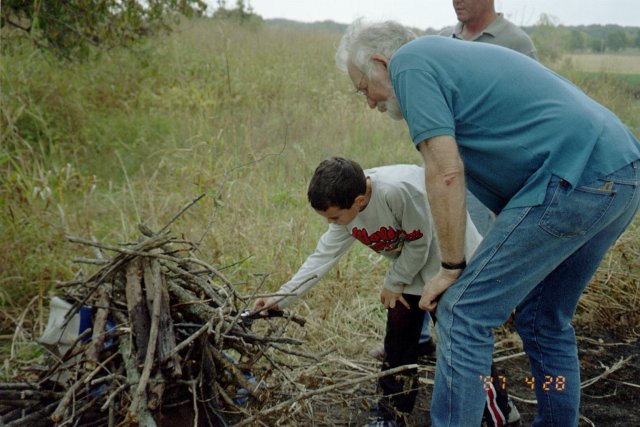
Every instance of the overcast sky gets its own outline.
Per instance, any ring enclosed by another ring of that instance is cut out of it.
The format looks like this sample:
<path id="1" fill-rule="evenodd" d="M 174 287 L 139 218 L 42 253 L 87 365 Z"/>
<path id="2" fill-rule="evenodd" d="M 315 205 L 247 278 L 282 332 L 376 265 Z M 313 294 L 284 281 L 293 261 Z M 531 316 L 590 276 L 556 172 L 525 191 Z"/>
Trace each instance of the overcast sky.
<path id="1" fill-rule="evenodd" d="M 266 19 L 273 18 L 284 18 L 306 22 L 329 20 L 347 24 L 357 17 L 363 16 L 371 20 L 392 19 L 409 26 L 420 28 L 441 28 L 453 24 L 456 20 L 451 0 L 245 0 L 245 4 L 250 4 L 256 13 Z M 640 0 L 495 0 L 496 10 L 505 14 L 507 18 L 519 25 L 534 25 L 543 12 L 554 17 L 560 25 L 616 24 L 626 26 L 640 26 Z M 234 7 L 237 0 L 226 0 L 227 7 Z M 207 0 L 214 10 L 217 2 L 213 0 Z"/>

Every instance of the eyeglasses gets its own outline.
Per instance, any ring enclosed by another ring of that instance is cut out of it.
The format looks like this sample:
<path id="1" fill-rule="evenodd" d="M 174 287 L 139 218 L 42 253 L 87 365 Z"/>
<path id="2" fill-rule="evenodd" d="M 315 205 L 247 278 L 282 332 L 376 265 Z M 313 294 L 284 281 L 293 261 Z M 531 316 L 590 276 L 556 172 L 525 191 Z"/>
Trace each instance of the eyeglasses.
<path id="1" fill-rule="evenodd" d="M 359 82 L 355 90 L 357 95 L 362 95 L 360 96 L 368 97 L 368 89 L 366 88 L 362 88 L 362 84 L 364 80 L 365 74 L 366 73 L 363 73 Z"/>

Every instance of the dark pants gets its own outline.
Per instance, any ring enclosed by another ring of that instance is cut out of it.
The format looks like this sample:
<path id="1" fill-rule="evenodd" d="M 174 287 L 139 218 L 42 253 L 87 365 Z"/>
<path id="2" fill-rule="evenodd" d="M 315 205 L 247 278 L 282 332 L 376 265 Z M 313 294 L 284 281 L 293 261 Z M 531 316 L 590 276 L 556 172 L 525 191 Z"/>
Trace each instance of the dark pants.
<path id="1" fill-rule="evenodd" d="M 420 296 L 402 294 L 412 309 L 408 309 L 403 305 L 397 302 L 396 307 L 387 311 L 387 321 L 384 345 L 386 355 L 382 367 L 382 371 L 388 370 L 400 366 L 417 363 L 419 355 L 418 348 L 425 312 L 418 307 Z M 401 413 L 408 414 L 413 410 L 417 396 L 418 388 L 418 378 L 416 369 L 410 369 L 397 374 L 380 378 L 378 384 L 384 396 L 379 401 L 378 412 L 388 418 L 401 418 Z M 508 410 L 506 380 L 497 371 L 495 365 L 491 365 L 491 376 L 483 379 L 485 383 L 484 387 L 487 392 L 483 422 L 485 426 L 502 426 L 508 418 Z"/>
<path id="2" fill-rule="evenodd" d="M 402 294 L 412 309 L 408 309 L 403 305 L 397 302 L 396 307 L 387 311 L 387 321 L 384 345 L 386 355 L 382 367 L 383 371 L 404 365 L 417 363 L 418 357 L 418 345 L 425 313 L 418 305 L 421 296 Z M 417 369 L 403 371 L 398 374 L 380 378 L 378 383 L 383 395 L 379 403 L 379 409 L 383 414 L 390 415 L 395 414 L 395 412 L 410 413 L 414 406 L 417 395 Z"/>

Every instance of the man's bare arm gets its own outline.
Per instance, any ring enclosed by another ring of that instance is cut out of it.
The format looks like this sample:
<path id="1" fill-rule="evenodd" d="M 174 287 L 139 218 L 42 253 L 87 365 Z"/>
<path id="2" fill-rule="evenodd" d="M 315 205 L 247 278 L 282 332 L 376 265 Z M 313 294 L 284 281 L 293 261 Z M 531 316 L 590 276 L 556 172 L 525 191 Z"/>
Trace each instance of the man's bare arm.
<path id="1" fill-rule="evenodd" d="M 438 243 L 443 263 L 458 264 L 465 261 L 464 244 L 466 225 L 466 213 L 464 171 L 464 166 L 454 138 L 449 136 L 438 136 L 421 142 L 418 147 L 423 156 L 425 163 L 425 185 L 436 231 Z M 438 298 L 448 287 L 452 285 L 463 270 L 441 269 L 439 274 L 426 284 L 419 306 L 423 309 L 431 311 L 435 310 Z"/>
<path id="2" fill-rule="evenodd" d="M 438 136 L 422 142 L 418 147 L 424 158 L 425 164 L 425 182 L 430 206 L 434 221 L 443 263 L 457 263 L 464 260 L 464 243 L 466 224 L 466 211 L 464 173 L 464 166 L 454 138 L 449 136 Z"/>

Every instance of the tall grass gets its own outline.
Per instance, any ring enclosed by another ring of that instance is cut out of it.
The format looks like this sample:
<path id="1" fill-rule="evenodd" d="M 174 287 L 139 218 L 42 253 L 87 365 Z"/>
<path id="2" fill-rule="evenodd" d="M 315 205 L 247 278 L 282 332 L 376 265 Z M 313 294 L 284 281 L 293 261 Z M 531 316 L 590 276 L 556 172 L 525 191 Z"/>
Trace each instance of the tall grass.
<path id="1" fill-rule="evenodd" d="M 313 249 L 326 224 L 306 205 L 306 185 L 318 161 L 332 154 L 356 158 L 364 167 L 401 162 L 420 163 L 404 126 L 364 107 L 346 78 L 335 69 L 333 56 L 340 34 L 254 26 L 236 26 L 209 20 L 184 22 L 173 34 L 150 41 L 129 51 L 113 50 L 84 63 L 63 63 L 27 45 L 5 46 L 1 65 L 2 121 L 0 204 L 0 303 L 5 314 L 24 306 L 33 296 L 49 292 L 56 281 L 70 279 L 80 270 L 71 260 L 84 254 L 64 240 L 66 235 L 93 236 L 102 241 L 117 242 L 135 238 L 138 222 L 158 229 L 186 203 L 204 192 L 208 196 L 172 226 L 174 232 L 201 243 L 199 256 L 219 267 L 229 266 L 225 272 L 247 293 L 264 280 L 264 290 L 275 290 L 290 276 Z M 357 246 L 297 309 L 310 317 L 309 340 L 320 348 L 336 339 L 342 352 L 357 354 L 364 340 L 379 340 L 384 314 L 375 303 L 385 268 L 385 263 Z M 638 132 L 638 103 L 606 79 L 589 82 L 587 90 L 617 113 Z M 622 298 L 638 301 L 638 262 L 616 254 L 621 269 L 631 268 Z M 625 242 L 637 252 L 638 228 L 627 233 Z M 585 304 L 586 315 L 598 317 L 597 309 Z M 6 331 L 14 326 L 9 315 L 2 326 Z"/>

